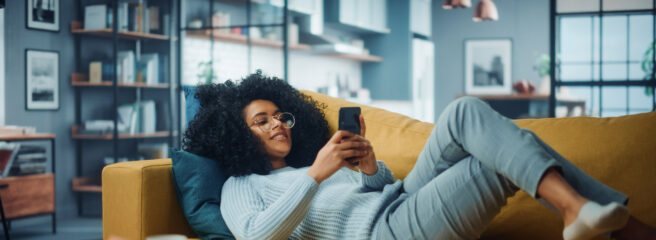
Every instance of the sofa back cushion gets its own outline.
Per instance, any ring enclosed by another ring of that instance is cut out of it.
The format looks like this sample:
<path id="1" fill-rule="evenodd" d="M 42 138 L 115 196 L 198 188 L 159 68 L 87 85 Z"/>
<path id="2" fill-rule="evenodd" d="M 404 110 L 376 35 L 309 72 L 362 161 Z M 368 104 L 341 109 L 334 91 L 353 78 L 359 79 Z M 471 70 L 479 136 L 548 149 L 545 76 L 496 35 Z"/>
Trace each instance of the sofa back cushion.
<path id="1" fill-rule="evenodd" d="M 656 225 L 656 167 L 656 112 L 609 118 L 578 117 L 572 118 L 544 119 L 528 119 L 515 121 L 520 127 L 530 129 L 564 157 L 596 179 L 630 197 L 628 207 L 635 217 L 652 225 Z M 380 109 L 356 104 L 308 91 L 301 91 L 328 106 L 324 112 L 332 131 L 336 131 L 339 108 L 347 106 L 361 106 L 367 127 L 367 137 L 372 143 L 377 158 L 385 162 L 398 179 L 402 179 L 411 171 L 434 125 L 416 120 Z M 483 239 L 562 239 L 562 221 L 559 215 L 543 206 L 537 201 L 521 190 L 514 196 L 508 199 L 508 203 L 494 219 L 483 235 Z"/>
<path id="2" fill-rule="evenodd" d="M 180 150 L 170 149 L 170 154 L 172 162 L 172 173 L 177 197 L 188 223 L 200 238 L 205 239 L 212 239 L 216 238 L 227 239 L 233 239 L 232 235 L 225 223 L 220 211 L 220 204 L 221 188 L 227 177 L 221 170 L 218 162 L 213 160 Z"/>
<path id="3" fill-rule="evenodd" d="M 372 143 L 377 159 L 383 160 L 393 173 L 396 178 L 403 179 L 412 169 L 434 126 L 434 124 L 419 121 L 406 116 L 394 113 L 381 109 L 369 106 L 357 104 L 340 99 L 309 91 L 300 91 L 305 94 L 320 102 L 326 104 L 326 109 L 323 111 L 327 120 L 332 134 L 337 130 L 338 125 L 339 109 L 342 107 L 349 107 L 356 106 L 361 108 L 361 112 L 364 117 L 366 126 L 366 138 Z"/>

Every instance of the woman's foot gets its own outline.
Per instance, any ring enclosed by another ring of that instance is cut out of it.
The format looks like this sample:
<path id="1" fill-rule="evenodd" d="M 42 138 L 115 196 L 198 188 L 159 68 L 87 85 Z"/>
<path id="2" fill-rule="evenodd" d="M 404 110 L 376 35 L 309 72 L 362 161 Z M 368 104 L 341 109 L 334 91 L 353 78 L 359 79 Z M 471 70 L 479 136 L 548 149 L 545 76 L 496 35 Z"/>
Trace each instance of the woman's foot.
<path id="1" fill-rule="evenodd" d="M 623 205 L 616 203 L 611 203 L 602 206 L 597 203 L 592 201 L 589 201 L 580 208 L 576 217 L 572 222 L 571 215 L 567 216 L 564 215 L 566 228 L 563 231 L 563 238 L 566 240 L 577 240 L 590 239 L 603 233 L 617 230 L 622 228 L 626 225 L 630 215 L 628 209 Z"/>

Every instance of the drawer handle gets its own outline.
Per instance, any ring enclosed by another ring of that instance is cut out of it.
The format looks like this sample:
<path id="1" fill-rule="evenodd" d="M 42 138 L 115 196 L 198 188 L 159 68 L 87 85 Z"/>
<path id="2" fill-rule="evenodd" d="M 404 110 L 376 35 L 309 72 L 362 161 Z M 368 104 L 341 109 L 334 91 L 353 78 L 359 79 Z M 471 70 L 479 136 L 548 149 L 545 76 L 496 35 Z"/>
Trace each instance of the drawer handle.
<path id="1" fill-rule="evenodd" d="M 8 187 L 8 183 L 0 183 L 0 189 L 4 189 Z"/>

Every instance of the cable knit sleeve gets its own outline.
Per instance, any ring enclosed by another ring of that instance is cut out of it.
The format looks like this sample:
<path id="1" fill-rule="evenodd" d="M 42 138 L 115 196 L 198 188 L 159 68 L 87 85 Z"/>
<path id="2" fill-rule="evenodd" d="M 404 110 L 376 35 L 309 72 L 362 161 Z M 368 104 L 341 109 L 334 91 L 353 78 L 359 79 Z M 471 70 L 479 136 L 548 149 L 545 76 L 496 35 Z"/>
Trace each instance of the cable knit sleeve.
<path id="1" fill-rule="evenodd" d="M 231 178 L 223 185 L 220 208 L 223 217 L 230 230 L 237 239 L 287 239 L 301 222 L 304 220 L 309 210 L 311 202 L 320 185 L 313 178 L 304 173 L 301 177 L 297 178 L 281 197 L 276 200 L 270 205 L 266 207 L 255 189 L 246 177 Z"/>
<path id="2" fill-rule="evenodd" d="M 383 161 L 378 160 L 377 163 L 378 168 L 377 172 L 373 175 L 368 175 L 360 171 L 360 175 L 362 176 L 362 182 L 365 187 L 372 190 L 382 190 L 385 185 L 393 183 L 395 179 L 390 169 L 386 165 Z"/>

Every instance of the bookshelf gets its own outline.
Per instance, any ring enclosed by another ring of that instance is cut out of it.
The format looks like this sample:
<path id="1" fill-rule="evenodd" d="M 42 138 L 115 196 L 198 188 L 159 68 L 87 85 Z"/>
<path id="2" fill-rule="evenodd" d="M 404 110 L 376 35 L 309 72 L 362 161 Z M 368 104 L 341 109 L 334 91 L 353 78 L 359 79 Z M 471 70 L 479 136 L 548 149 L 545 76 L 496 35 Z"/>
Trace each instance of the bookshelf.
<path id="1" fill-rule="evenodd" d="M 70 129 L 70 137 L 75 141 L 77 173 L 71 181 L 73 191 L 77 193 L 78 215 L 101 216 L 99 193 L 103 192 L 99 174 L 104 166 L 124 159 L 135 160 L 146 157 L 139 149 L 144 145 L 152 144 L 171 147 L 178 132 L 174 131 L 176 106 L 175 83 L 173 76 L 175 68 L 172 60 L 175 56 L 175 41 L 172 20 L 175 13 L 175 5 L 173 0 L 164 1 L 148 0 L 122 1 L 101 0 L 97 1 L 75 1 L 80 19 L 70 22 L 70 30 L 75 42 L 75 70 L 70 77 L 70 84 L 75 92 L 75 120 Z M 107 17 L 87 18 L 84 11 L 100 5 L 112 16 L 112 22 L 106 22 Z M 95 206 L 88 209 L 84 206 Z"/>

